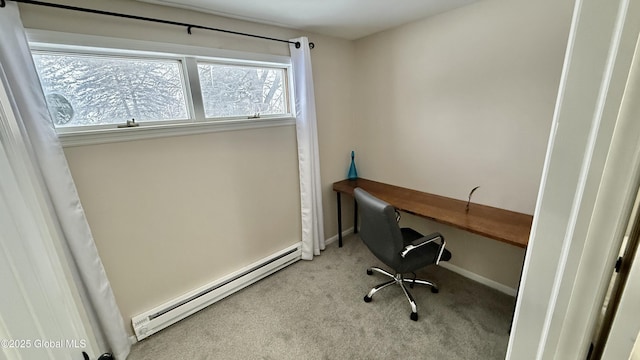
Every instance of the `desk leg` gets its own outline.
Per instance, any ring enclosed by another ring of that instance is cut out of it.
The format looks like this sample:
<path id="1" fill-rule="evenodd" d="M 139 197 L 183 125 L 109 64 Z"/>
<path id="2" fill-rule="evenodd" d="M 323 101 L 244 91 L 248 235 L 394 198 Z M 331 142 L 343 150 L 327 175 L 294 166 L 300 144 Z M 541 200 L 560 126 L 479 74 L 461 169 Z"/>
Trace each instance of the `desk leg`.
<path id="1" fill-rule="evenodd" d="M 342 227 L 341 206 L 341 194 L 338 190 L 338 192 L 336 192 L 337 196 L 337 208 L 338 228 L 338 233 L 339 247 L 342 247 L 343 242 L 342 241 Z"/>
<path id="2" fill-rule="evenodd" d="M 354 234 L 357 234 L 358 232 L 358 205 L 354 198 Z"/>

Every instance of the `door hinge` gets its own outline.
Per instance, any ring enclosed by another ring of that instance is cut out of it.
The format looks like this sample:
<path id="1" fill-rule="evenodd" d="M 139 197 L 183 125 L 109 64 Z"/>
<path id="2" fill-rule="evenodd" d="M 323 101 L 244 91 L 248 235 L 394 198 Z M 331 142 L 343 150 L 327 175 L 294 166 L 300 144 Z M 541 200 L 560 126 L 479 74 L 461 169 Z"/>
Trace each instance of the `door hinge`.
<path id="1" fill-rule="evenodd" d="M 110 353 L 104 353 L 106 354 L 102 354 L 98 359 L 99 360 L 114 360 L 114 358 L 112 354 Z M 85 352 L 83 350 L 82 354 L 84 359 L 86 360 L 90 360 L 90 359 L 89 355 Z"/>
<path id="2" fill-rule="evenodd" d="M 618 273 L 620 272 L 620 270 L 622 263 L 623 258 L 622 257 L 618 257 L 618 258 L 615 265 L 615 272 Z"/>

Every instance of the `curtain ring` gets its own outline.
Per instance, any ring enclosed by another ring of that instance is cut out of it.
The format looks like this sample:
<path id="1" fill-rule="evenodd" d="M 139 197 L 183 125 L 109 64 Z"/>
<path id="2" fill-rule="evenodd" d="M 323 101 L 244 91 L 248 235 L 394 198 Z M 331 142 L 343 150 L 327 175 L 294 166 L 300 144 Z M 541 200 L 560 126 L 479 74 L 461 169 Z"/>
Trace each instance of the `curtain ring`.
<path id="1" fill-rule="evenodd" d="M 296 42 L 295 44 L 295 48 L 298 49 L 301 47 L 301 43 L 300 42 Z M 309 43 L 309 48 L 312 49 L 314 49 L 315 48 L 315 44 L 312 42 Z"/>
<path id="2" fill-rule="evenodd" d="M 2 8 L 6 6 L 5 0 L 0 0 L 0 8 Z"/>

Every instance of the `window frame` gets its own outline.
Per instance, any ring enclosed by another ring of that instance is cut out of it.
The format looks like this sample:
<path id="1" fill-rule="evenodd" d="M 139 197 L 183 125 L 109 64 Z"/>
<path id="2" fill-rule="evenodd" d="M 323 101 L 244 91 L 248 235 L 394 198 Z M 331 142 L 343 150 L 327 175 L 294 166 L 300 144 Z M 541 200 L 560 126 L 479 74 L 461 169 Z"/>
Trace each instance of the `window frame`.
<path id="1" fill-rule="evenodd" d="M 220 65 L 228 65 L 242 67 L 257 68 L 257 67 L 283 70 L 284 75 L 282 80 L 283 82 L 283 87 L 287 95 L 291 92 L 290 87 L 291 83 L 289 79 L 290 67 L 286 68 L 281 66 L 267 65 L 263 62 L 258 63 L 254 62 L 240 61 L 239 60 L 231 61 L 219 59 L 213 60 L 212 58 L 200 57 L 195 57 L 195 62 L 196 72 L 199 74 L 198 64 L 202 64 L 207 65 L 211 64 Z M 286 116 L 292 116 L 291 110 L 292 108 L 292 98 L 287 96 L 285 105 L 287 109 L 287 112 L 280 114 L 260 114 L 260 118 L 274 118 Z M 248 116 L 211 117 L 211 118 L 206 117 L 206 111 L 202 103 L 202 115 L 205 121 L 214 121 L 222 119 L 243 119 L 252 118 L 250 113 Z M 202 88 L 199 75 L 198 74 L 197 79 L 198 92 L 202 90 Z M 199 99 L 203 99 L 200 93 Z"/>
<path id="2" fill-rule="evenodd" d="M 157 120 L 146 121 L 138 123 L 148 126 L 166 125 L 188 123 L 192 122 L 196 120 L 191 92 L 189 89 L 191 85 L 185 64 L 186 57 L 171 56 L 166 54 L 142 52 L 130 52 L 124 53 L 116 50 L 111 52 L 107 49 L 94 49 L 77 47 L 65 48 L 61 49 L 55 45 L 47 44 L 34 44 L 30 46 L 31 53 L 38 52 L 52 54 L 64 54 L 102 57 L 142 60 L 148 59 L 151 60 L 172 60 L 178 62 L 180 69 L 181 83 L 185 99 L 185 104 L 187 115 L 187 119 Z M 124 124 L 124 122 L 119 123 L 83 126 L 74 126 L 54 127 L 58 134 L 74 133 L 86 131 L 97 131 L 115 128 L 120 124 Z"/>
<path id="3" fill-rule="evenodd" d="M 185 120 L 170 120 L 146 121 L 135 127 L 118 128 L 116 124 L 85 126 L 61 127 L 54 128 L 64 146 L 74 146 L 193 134 L 280 126 L 295 125 L 295 106 L 291 59 L 287 56 L 253 53 L 175 44 L 87 35 L 28 29 L 27 34 L 31 51 L 106 56 L 119 56 L 127 58 L 141 58 L 178 60 L 181 66 L 186 105 L 189 119 Z M 206 118 L 198 73 L 198 62 L 228 65 L 274 68 L 284 70 L 283 87 L 287 94 L 286 97 L 288 112 L 284 114 L 262 115 L 258 118 L 247 116 L 241 116 Z"/>

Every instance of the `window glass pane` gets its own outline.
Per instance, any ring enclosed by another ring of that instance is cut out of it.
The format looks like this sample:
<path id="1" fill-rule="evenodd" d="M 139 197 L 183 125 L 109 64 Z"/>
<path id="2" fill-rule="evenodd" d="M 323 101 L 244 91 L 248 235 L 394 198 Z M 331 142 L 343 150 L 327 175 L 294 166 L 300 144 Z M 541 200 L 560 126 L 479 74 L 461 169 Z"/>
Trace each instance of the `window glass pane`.
<path id="1" fill-rule="evenodd" d="M 171 120 L 183 120 L 189 118 L 187 107 L 181 62 L 177 60 L 131 58 L 116 56 L 85 55 L 42 52 L 33 51 L 33 56 L 53 121 L 56 127 L 120 124 L 132 119 L 137 122 Z"/>
<path id="2" fill-rule="evenodd" d="M 198 69 L 205 113 L 206 118 L 263 115 L 286 114 L 288 109 L 285 79 L 285 70 L 277 68 L 266 68 L 207 63 L 198 63 Z"/>

